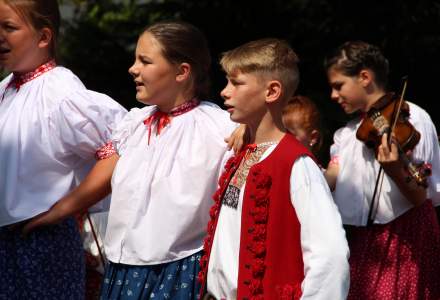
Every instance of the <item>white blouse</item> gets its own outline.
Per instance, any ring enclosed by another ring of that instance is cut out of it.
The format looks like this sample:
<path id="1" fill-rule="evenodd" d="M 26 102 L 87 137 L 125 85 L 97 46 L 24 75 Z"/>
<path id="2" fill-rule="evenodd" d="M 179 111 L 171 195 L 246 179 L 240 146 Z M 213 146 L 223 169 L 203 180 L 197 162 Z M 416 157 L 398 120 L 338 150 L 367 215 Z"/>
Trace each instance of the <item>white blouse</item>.
<path id="1" fill-rule="evenodd" d="M 47 210 L 74 187 L 94 162 L 95 152 L 110 139 L 112 126 L 125 116 L 126 110 L 108 96 L 86 89 L 80 80 L 68 69 L 59 66 L 24 84 L 18 89 L 6 87 L 13 75 L 8 76 L 0 84 L 0 136 L 0 226 L 11 224 L 31 218 Z"/>
<path id="2" fill-rule="evenodd" d="M 326 300 L 331 299 L 345 299 L 348 293 L 349 283 L 348 247 L 340 216 L 331 196 L 330 190 L 318 166 L 308 157 L 299 157 L 293 166 L 290 177 L 290 197 L 301 227 L 301 246 L 303 257 L 305 278 L 302 283 L 302 299 Z M 207 280 L 207 290 L 218 299 L 226 299 L 231 300 L 236 299 L 237 292 L 242 204 L 245 191 L 245 185 L 240 190 L 237 208 L 233 208 L 223 204 L 220 212 L 210 257 Z M 276 144 L 265 151 L 260 161 L 264 160 L 272 152 Z"/>
<path id="3" fill-rule="evenodd" d="M 202 102 L 197 107 L 181 115 L 173 117 L 170 123 L 157 136 L 154 124 L 148 145 L 148 129 L 142 121 L 154 113 L 156 107 L 152 106 L 131 110 L 113 135 L 113 142 L 117 151 L 120 156 L 112 177 L 112 196 L 105 242 L 105 250 L 108 259 L 113 262 L 134 265 L 151 265 L 174 261 L 189 256 L 202 249 L 203 238 L 206 234 L 206 225 L 209 219 L 209 209 L 213 203 L 212 196 L 217 187 L 218 178 L 224 162 L 229 155 L 223 138 L 229 136 L 236 126 L 230 119 L 228 113 L 208 102 Z"/>
<path id="4" fill-rule="evenodd" d="M 339 172 L 333 196 L 341 214 L 344 224 L 363 226 L 367 224 L 368 214 L 376 180 L 380 165 L 375 158 L 374 152 L 356 138 L 356 132 L 360 124 L 360 119 L 355 119 L 336 132 L 334 136 L 334 142 L 330 150 L 332 158 L 336 157 L 339 164 Z M 413 103 L 409 103 L 410 111 L 410 116 L 409 120 L 421 135 L 421 139 L 414 149 L 412 155 L 413 162 L 424 162 L 432 165 L 432 174 L 428 180 L 429 186 L 427 190 L 428 198 L 432 200 L 435 205 L 440 205 L 440 153 L 436 129 L 426 111 Z M 406 199 L 392 180 L 385 174 L 382 186 L 382 191 L 379 198 L 377 212 L 373 223 L 385 224 L 395 219 L 414 206 Z"/>

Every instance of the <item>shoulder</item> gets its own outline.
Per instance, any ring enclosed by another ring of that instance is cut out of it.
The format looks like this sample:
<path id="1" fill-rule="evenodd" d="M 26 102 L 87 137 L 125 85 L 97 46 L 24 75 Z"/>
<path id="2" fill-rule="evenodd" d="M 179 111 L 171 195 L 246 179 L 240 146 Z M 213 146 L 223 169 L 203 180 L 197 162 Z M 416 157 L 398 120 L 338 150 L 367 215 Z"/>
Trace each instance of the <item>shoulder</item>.
<path id="1" fill-rule="evenodd" d="M 194 115 L 196 119 L 196 122 L 206 126 L 205 130 L 211 131 L 223 134 L 221 136 L 228 135 L 236 128 L 238 124 L 232 121 L 231 121 L 229 113 L 222 109 L 217 105 L 211 102 L 205 101 L 201 101 L 200 105 L 194 109 Z"/>

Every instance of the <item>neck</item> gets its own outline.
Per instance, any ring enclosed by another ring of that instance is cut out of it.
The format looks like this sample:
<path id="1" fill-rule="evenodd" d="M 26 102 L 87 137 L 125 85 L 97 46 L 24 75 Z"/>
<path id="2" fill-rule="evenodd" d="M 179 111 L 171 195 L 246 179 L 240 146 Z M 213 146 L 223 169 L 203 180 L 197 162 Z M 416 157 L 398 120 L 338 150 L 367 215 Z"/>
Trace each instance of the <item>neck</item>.
<path id="1" fill-rule="evenodd" d="M 368 93 L 366 98 L 367 100 L 366 106 L 363 111 L 366 112 L 368 112 L 373 105 L 382 97 L 386 94 L 385 90 L 381 89 L 377 89 L 373 91 L 369 93 Z"/>
<path id="2" fill-rule="evenodd" d="M 259 121 L 254 124 L 251 123 L 247 124 L 249 128 L 250 132 L 250 142 L 257 144 L 268 142 L 273 142 L 273 141 L 277 142 L 282 139 L 286 132 L 281 119 L 281 114 L 274 113 L 272 114 L 269 110 Z"/>
<path id="3" fill-rule="evenodd" d="M 41 55 L 43 54 L 37 56 L 39 57 L 35 59 L 33 59 L 33 63 L 30 64 L 25 68 L 19 70 L 13 71 L 14 75 L 22 75 L 31 72 L 35 71 L 37 68 L 53 59 L 49 54 L 45 55 Z"/>
<path id="4" fill-rule="evenodd" d="M 166 102 L 166 103 L 158 105 L 159 110 L 163 112 L 168 113 L 174 108 L 194 98 L 194 95 L 193 95 L 189 93 L 179 93 L 173 97 L 170 98 L 173 100 L 167 101 Z"/>

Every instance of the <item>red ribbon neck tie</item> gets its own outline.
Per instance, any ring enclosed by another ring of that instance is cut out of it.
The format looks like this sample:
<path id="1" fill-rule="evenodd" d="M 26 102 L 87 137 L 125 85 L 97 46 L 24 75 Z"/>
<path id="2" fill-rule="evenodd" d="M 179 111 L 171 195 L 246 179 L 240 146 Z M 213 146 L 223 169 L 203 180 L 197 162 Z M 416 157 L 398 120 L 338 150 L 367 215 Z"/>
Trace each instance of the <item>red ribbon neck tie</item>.
<path id="1" fill-rule="evenodd" d="M 199 105 L 199 101 L 195 99 L 186 102 L 174 108 L 168 113 L 163 112 L 159 110 L 155 112 L 149 117 L 142 122 L 148 127 L 148 145 L 150 142 L 151 133 L 153 124 L 157 123 L 156 128 L 156 135 L 160 135 L 163 128 L 170 124 L 171 120 L 170 116 L 173 117 L 180 115 L 189 111 Z"/>

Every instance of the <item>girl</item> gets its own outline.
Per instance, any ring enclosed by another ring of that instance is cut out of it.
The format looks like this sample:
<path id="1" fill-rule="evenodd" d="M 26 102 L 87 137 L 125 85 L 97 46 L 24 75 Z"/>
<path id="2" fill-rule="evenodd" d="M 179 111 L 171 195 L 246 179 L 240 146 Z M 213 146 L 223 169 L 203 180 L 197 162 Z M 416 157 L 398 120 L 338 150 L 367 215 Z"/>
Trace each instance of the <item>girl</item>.
<path id="1" fill-rule="evenodd" d="M 437 257 L 440 250 L 439 229 L 432 203 L 439 202 L 440 161 L 436 130 L 428 114 L 414 103 L 408 103 L 410 112 L 409 121 L 421 135 L 421 139 L 413 150 L 411 159 L 415 162 L 422 162 L 431 166 L 432 174 L 428 179 L 428 188 L 419 185 L 410 177 L 401 161 L 394 140 L 389 147 L 386 132 L 382 137 L 381 143 L 376 153 L 355 137 L 357 130 L 364 119 L 356 118 L 335 133 L 331 153 L 332 158 L 327 170 L 330 185 L 334 187 L 334 198 L 340 210 L 344 224 L 350 225 L 350 245 L 351 285 L 348 299 L 440 299 L 440 283 L 437 275 L 440 270 L 440 262 Z M 388 63 L 377 47 L 363 42 L 347 42 L 340 47 L 325 62 L 329 82 L 332 89 L 331 98 L 339 103 L 346 113 L 368 112 L 372 106 L 380 101 L 396 97 L 385 90 L 388 73 Z M 372 202 L 376 179 L 381 165 L 385 173 L 381 190 Z M 369 226 L 370 207 L 374 207 L 370 217 L 373 224 Z"/>
<path id="2" fill-rule="evenodd" d="M 96 154 L 102 158 L 102 149 L 110 138 L 112 122 L 117 122 L 126 113 L 123 108 L 107 96 L 87 90 L 78 78 L 69 70 L 57 65 L 55 56 L 59 22 L 58 3 L 54 0 L 36 1 L 0 0 L 0 66 L 12 73 L 0 83 L 0 267 L 2 274 L 0 284 L 0 299 L 82 299 L 84 295 L 84 263 L 80 237 L 73 218 L 69 218 L 60 223 L 36 230 L 24 239 L 21 235 L 22 225 L 37 215 L 46 211 L 64 195 L 75 186 L 78 180 L 90 167 Z"/>
<path id="3" fill-rule="evenodd" d="M 323 140 L 321 126 L 320 122 L 321 122 L 320 114 L 314 102 L 308 97 L 298 95 L 293 97 L 284 108 L 282 117 L 283 123 L 287 130 L 291 133 L 313 153 L 317 157 L 319 156 L 319 152 L 321 148 Z"/>
<path id="4" fill-rule="evenodd" d="M 208 212 L 226 151 L 224 137 L 229 136 L 235 126 L 229 119 L 228 113 L 207 102 L 199 101 L 206 96 L 208 85 L 207 76 L 210 64 L 210 56 L 206 40 L 200 31 L 191 25 L 177 22 L 165 22 L 150 26 L 140 36 L 137 44 L 134 63 L 129 70 L 136 85 L 136 97 L 138 101 L 150 105 L 144 108 L 131 110 L 120 124 L 112 137 L 112 145 L 117 153 L 95 167 L 80 187 L 57 204 L 51 211 L 32 224 L 32 226 L 54 222 L 66 215 L 91 205 L 100 198 L 95 195 L 108 193 L 110 187 L 108 183 L 111 175 L 112 198 L 105 241 L 105 251 L 110 262 L 106 270 L 101 295 L 102 299 L 149 299 L 155 297 L 162 299 L 195 299 L 199 288 L 196 280 L 206 224 L 209 218 Z"/>

